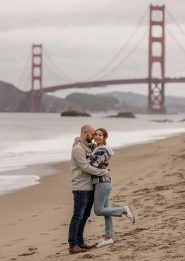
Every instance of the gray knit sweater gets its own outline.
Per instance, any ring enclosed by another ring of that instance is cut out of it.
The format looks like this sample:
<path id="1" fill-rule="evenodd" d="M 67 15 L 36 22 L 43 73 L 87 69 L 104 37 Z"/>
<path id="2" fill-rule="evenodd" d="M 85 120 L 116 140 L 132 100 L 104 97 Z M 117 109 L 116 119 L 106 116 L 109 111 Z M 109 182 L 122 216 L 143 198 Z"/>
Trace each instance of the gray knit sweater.
<path id="1" fill-rule="evenodd" d="M 71 159 L 72 169 L 71 175 L 72 181 L 72 189 L 73 191 L 86 190 L 93 190 L 91 175 L 102 176 L 107 174 L 108 172 L 108 170 L 104 169 L 99 169 L 94 167 L 89 164 L 86 157 L 86 153 L 85 150 L 79 145 L 77 144 L 73 146 L 72 151 Z"/>

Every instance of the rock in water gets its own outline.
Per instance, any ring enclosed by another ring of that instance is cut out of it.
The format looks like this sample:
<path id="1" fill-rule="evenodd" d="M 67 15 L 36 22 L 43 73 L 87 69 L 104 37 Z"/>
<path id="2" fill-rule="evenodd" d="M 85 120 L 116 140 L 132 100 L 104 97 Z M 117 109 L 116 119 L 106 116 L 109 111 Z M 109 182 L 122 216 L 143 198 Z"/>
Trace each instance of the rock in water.
<path id="1" fill-rule="evenodd" d="M 118 112 L 116 115 L 108 116 L 111 117 L 126 118 L 136 118 L 135 114 L 131 112 Z"/>
<path id="2" fill-rule="evenodd" d="M 61 114 L 61 116 L 75 116 L 90 117 L 91 115 L 89 113 L 84 110 L 77 108 L 78 109 L 73 109 L 65 111 L 64 110 Z"/>

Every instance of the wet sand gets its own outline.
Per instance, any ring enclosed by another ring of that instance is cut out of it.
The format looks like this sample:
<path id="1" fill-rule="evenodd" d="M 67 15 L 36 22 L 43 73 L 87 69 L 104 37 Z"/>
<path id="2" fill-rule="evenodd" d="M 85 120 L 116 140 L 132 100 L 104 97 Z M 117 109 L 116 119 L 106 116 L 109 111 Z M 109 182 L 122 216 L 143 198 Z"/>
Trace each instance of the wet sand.
<path id="1" fill-rule="evenodd" d="M 132 223 L 124 217 L 120 218 L 113 218 L 114 226 L 114 244 L 89 251 L 83 254 L 71 255 L 68 252 L 67 235 L 69 222 L 72 212 L 72 199 L 70 179 L 70 166 L 69 162 L 39 165 L 20 170 L 21 174 L 34 172 L 34 176 L 46 169 L 56 174 L 42 178 L 40 184 L 11 194 L 0 196 L 0 260 L 4 261 L 17 260 L 33 261 L 86 260 L 141 260 L 145 261 L 149 260 L 158 261 L 167 260 L 172 261 L 176 260 L 181 261 L 185 260 L 185 239 L 184 235 L 185 219 L 185 134 L 153 143 L 117 149 L 111 163 L 113 186 L 111 197 L 112 206 L 120 206 L 131 205 L 136 217 L 136 224 Z M 91 218 L 86 227 L 85 236 L 87 243 L 94 243 L 101 240 L 104 229 L 104 222 L 103 217 L 96 217 L 93 212 Z"/>

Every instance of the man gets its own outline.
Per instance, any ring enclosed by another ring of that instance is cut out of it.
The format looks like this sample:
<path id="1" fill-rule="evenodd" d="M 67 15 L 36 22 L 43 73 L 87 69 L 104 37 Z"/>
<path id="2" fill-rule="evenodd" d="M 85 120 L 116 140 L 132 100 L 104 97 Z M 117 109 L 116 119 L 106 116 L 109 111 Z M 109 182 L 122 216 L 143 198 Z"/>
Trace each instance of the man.
<path id="1" fill-rule="evenodd" d="M 75 144 L 72 149 L 72 155 L 71 159 L 72 167 L 72 188 L 74 200 L 74 204 L 73 215 L 70 222 L 68 239 L 69 245 L 69 252 L 72 254 L 84 252 L 93 247 L 86 244 L 84 242 L 83 234 L 86 222 L 90 214 L 93 203 L 94 197 L 94 193 L 91 179 L 91 175 L 95 175 L 99 176 L 108 175 L 109 171 L 105 169 L 99 169 L 92 166 L 88 163 L 86 158 L 86 154 L 83 148 L 79 145 Z M 80 137 L 84 145 L 88 146 L 88 143 L 92 142 L 95 131 L 94 127 L 90 125 L 84 125 L 81 129 Z"/>

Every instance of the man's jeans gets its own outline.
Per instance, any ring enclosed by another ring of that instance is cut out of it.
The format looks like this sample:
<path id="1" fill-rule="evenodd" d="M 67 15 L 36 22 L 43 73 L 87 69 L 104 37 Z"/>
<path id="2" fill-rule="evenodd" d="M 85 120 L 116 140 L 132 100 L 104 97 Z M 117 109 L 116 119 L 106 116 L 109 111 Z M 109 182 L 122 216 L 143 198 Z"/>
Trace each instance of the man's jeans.
<path id="1" fill-rule="evenodd" d="M 109 182 L 102 182 L 104 183 L 99 183 L 95 185 L 94 204 L 94 211 L 97 216 L 104 216 L 105 220 L 105 236 L 110 237 L 114 236 L 113 235 L 113 231 L 112 216 L 119 217 L 123 216 L 122 215 L 123 209 L 121 208 L 110 208 L 109 205 L 109 196 L 112 188 L 112 184 Z"/>
<path id="2" fill-rule="evenodd" d="M 87 220 L 90 215 L 90 214 L 94 199 L 94 191 L 73 191 L 74 201 L 74 206 L 73 215 L 70 223 L 69 230 L 68 240 L 70 247 L 71 247 L 78 244 L 78 245 L 82 245 L 84 242 L 83 234 L 85 225 Z"/>

